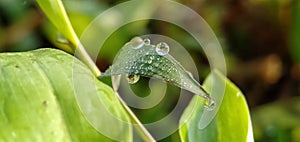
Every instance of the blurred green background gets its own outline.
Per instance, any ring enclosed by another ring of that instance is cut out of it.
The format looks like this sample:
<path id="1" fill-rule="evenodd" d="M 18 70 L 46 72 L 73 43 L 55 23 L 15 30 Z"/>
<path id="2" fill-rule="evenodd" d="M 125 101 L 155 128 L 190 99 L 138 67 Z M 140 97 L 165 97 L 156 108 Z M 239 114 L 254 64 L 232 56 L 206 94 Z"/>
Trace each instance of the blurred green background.
<path id="1" fill-rule="evenodd" d="M 200 14 L 209 24 L 217 36 L 223 48 L 226 57 L 228 76 L 242 91 L 245 95 L 250 109 L 252 120 L 255 140 L 259 142 L 264 142 L 268 141 L 277 142 L 285 142 L 289 141 L 300 142 L 300 100 L 299 96 L 300 66 L 300 0 L 175 0 L 189 7 Z M 48 47 L 59 48 L 72 52 L 68 46 L 58 43 L 57 40 L 60 35 L 43 14 L 34 0 L 0 0 L 0 52 L 6 52 L 25 51 Z M 202 82 L 209 72 L 209 65 L 204 53 L 199 46 L 191 36 L 183 30 L 172 24 L 160 21 L 152 20 L 146 20 L 128 24 L 113 33 L 105 43 L 97 60 L 97 64 L 101 71 L 105 71 L 112 63 L 115 55 L 120 48 L 134 36 L 148 34 L 160 34 L 173 38 L 183 45 L 189 52 L 193 58 L 197 66 L 200 81 Z M 125 0 L 63 0 L 66 9 L 76 33 L 80 36 L 88 24 L 99 14 L 103 11 Z M 142 122 L 146 123 L 155 121 L 163 117 L 170 112 L 175 105 L 179 97 L 179 88 L 168 85 L 167 96 L 154 108 L 145 110 L 133 109 Z M 133 85 L 132 88 L 138 92 L 145 92 L 140 96 L 147 96 L 149 89 L 146 78 L 142 78 L 139 84 Z M 176 133 L 161 141 L 179 141 L 178 133 Z M 129 13 L 133 15 L 142 9 L 130 9 Z M 103 79 L 104 82 L 110 83 L 109 79 Z M 119 17 L 110 17 L 112 21 Z"/>

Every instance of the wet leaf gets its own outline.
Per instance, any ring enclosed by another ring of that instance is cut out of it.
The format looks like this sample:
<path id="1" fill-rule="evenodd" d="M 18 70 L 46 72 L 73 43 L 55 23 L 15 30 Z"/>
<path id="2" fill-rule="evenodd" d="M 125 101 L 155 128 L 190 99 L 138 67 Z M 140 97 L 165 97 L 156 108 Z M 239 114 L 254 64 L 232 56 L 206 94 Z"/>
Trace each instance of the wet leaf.
<path id="1" fill-rule="evenodd" d="M 180 63 L 175 60 L 172 56 L 168 54 L 170 48 L 166 43 L 162 42 L 156 45 L 151 45 L 149 39 L 143 39 L 139 37 L 135 37 L 122 48 L 117 55 L 113 64 L 110 68 L 103 73 L 101 77 L 119 75 L 121 74 L 130 76 L 131 77 L 142 76 L 155 78 L 160 79 L 201 96 L 207 100 L 206 108 L 211 109 L 214 107 L 214 101 L 209 95 L 202 87 L 193 77 L 189 72 L 184 69 Z M 137 82 L 136 80 L 132 80 L 132 78 L 128 78 L 130 84 Z"/>

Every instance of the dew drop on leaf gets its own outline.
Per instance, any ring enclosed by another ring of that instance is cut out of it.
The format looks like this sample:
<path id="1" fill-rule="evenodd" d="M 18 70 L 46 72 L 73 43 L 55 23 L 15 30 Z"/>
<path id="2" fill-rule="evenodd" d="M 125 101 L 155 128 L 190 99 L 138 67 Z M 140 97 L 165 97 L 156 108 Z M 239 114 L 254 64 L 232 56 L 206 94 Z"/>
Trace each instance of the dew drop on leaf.
<path id="1" fill-rule="evenodd" d="M 215 103 L 214 99 L 209 96 L 204 96 L 205 99 L 204 106 L 206 110 L 211 111 L 215 108 Z"/>
<path id="2" fill-rule="evenodd" d="M 140 75 L 127 75 L 126 77 L 129 84 L 134 84 L 138 82 L 140 78 Z"/>
<path id="3" fill-rule="evenodd" d="M 160 42 L 160 43 L 156 45 L 156 50 L 157 54 L 164 56 L 165 55 L 169 53 L 169 45 L 168 44 L 164 42 Z"/>
<path id="4" fill-rule="evenodd" d="M 150 45 L 151 42 L 150 39 L 144 39 L 144 44 L 146 45 Z"/>
<path id="5" fill-rule="evenodd" d="M 153 56 L 148 57 L 151 59 L 149 60 L 152 60 L 156 57 Z"/>
<path id="6" fill-rule="evenodd" d="M 142 38 L 138 37 L 135 37 L 131 39 L 130 44 L 131 45 L 133 49 L 137 49 L 141 48 L 144 44 L 144 40 Z"/>
<path id="7" fill-rule="evenodd" d="M 154 62 L 153 65 L 155 67 L 159 67 L 159 63 L 158 62 Z"/>
<path id="8" fill-rule="evenodd" d="M 127 79 L 129 84 L 134 84 L 139 81 L 140 76 L 151 77 L 162 80 L 198 95 L 205 99 L 204 107 L 209 111 L 213 110 L 216 104 L 214 100 L 204 88 L 196 81 L 191 73 L 184 69 L 182 65 L 172 57 L 169 53 L 169 46 L 166 42 L 161 42 L 157 44 L 155 48 L 149 48 L 155 46 L 150 44 L 150 40 L 146 39 L 143 39 L 139 37 L 135 37 L 119 51 L 112 66 L 102 74 L 101 77 L 107 76 L 118 75 L 122 74 L 127 75 Z"/>
<path id="9" fill-rule="evenodd" d="M 147 70 L 152 71 L 153 69 L 153 67 L 152 66 L 148 66 Z"/>

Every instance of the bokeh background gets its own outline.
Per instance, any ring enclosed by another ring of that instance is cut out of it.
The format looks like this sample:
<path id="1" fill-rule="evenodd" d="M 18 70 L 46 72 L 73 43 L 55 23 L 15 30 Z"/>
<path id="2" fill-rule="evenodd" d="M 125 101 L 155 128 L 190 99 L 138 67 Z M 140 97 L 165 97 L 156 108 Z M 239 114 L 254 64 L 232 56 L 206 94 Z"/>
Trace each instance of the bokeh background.
<path id="1" fill-rule="evenodd" d="M 299 96 L 300 66 L 300 0 L 176 0 L 197 12 L 207 21 L 217 36 L 223 48 L 227 64 L 228 78 L 234 82 L 243 92 L 248 102 L 252 119 L 255 140 L 259 142 L 271 141 L 276 142 L 300 142 L 300 100 Z M 45 47 L 58 48 L 72 52 L 68 46 L 58 42 L 62 37 L 43 14 L 34 0 L 0 0 L 0 52 L 12 52 L 27 51 Z M 202 82 L 208 74 L 210 69 L 205 55 L 195 40 L 187 33 L 175 25 L 161 21 L 151 20 L 145 20 L 128 24 L 113 33 L 106 42 L 100 53 L 97 63 L 101 71 L 105 71 L 112 63 L 115 55 L 120 48 L 134 36 L 148 34 L 161 34 L 174 39 L 181 44 L 188 50 L 197 66 L 200 82 Z M 66 9 L 76 33 L 80 36 L 88 24 L 101 12 L 125 0 L 63 0 Z M 168 91 L 163 101 L 153 108 L 145 110 L 133 109 L 142 122 L 146 123 L 158 120 L 168 114 L 176 104 L 179 96 L 179 89 L 168 84 Z M 133 85 L 132 88 L 142 97 L 150 93 L 146 78 L 142 78 L 139 84 Z M 174 134 L 161 141 L 179 141 L 178 133 Z M 144 7 L 138 7 L 134 9 L 129 9 L 128 13 L 134 15 L 139 13 Z M 113 16 L 102 24 L 111 24 L 117 17 Z M 110 79 L 103 79 L 104 82 L 110 83 Z M 152 13 L 151 9 L 147 9 L 150 15 Z"/>

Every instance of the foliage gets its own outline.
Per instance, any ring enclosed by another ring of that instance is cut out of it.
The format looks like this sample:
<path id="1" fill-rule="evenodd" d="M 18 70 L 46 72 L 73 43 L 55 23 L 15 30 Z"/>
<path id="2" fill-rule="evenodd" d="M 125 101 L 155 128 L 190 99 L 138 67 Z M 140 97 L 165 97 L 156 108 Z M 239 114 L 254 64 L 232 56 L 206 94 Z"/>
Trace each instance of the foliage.
<path id="1" fill-rule="evenodd" d="M 248 109 L 246 101 L 244 97 L 240 91 L 236 86 L 220 73 L 215 71 L 208 76 L 203 86 L 208 90 L 211 90 L 212 83 L 221 84 L 225 81 L 226 86 L 225 90 L 225 94 L 221 105 L 214 120 L 204 129 L 199 129 L 200 121 L 204 111 L 203 105 L 204 101 L 197 96 L 194 97 L 181 118 L 181 122 L 180 135 L 182 141 L 195 141 L 199 140 L 207 142 L 242 142 L 253 141 L 252 126 Z M 223 89 L 220 87 L 216 89 Z"/>
<path id="2" fill-rule="evenodd" d="M 11 53 L 0 53 L 0 64 L 1 68 L 0 73 L 0 103 L 1 107 L 0 112 L 0 128 L 3 130 L 0 135 L 0 141 L 97 141 L 95 140 L 112 141 L 103 135 L 90 125 L 78 106 L 75 96 L 77 92 L 74 88 L 73 79 L 73 65 L 80 68 L 81 78 L 92 82 L 97 80 L 86 66 L 76 59 L 69 55 L 61 51 L 52 49 L 42 49 L 29 52 Z M 99 81 L 96 81 L 95 84 L 98 94 L 89 93 L 83 94 L 86 98 L 92 95 L 98 95 L 104 103 L 111 113 L 125 121 L 129 121 L 129 118 L 116 97 L 112 89 Z M 118 121 L 108 120 L 100 114 L 90 114 L 97 118 L 98 122 L 102 124 L 106 129 L 113 128 L 120 131 L 111 132 L 119 134 L 125 141 L 130 141 L 131 137 L 131 127 L 125 127 Z M 90 109 L 100 109 L 95 106 L 89 103 Z M 85 90 L 90 87 L 83 85 L 81 89 Z M 103 115 L 105 114 L 103 110 Z M 104 124 L 109 124 L 108 126 Z"/>
<path id="3" fill-rule="evenodd" d="M 79 42 L 79 40 L 76 35 L 70 22 L 68 17 L 67 16 L 63 5 L 61 0 L 37 0 L 37 1 L 39 5 L 45 13 L 50 20 L 52 24 L 54 24 L 58 31 L 62 33 L 69 42 L 76 47 L 78 46 Z"/>
<path id="4" fill-rule="evenodd" d="M 111 133 L 120 137 L 125 141 L 131 141 L 133 132 L 131 127 L 122 125 L 119 121 L 107 120 L 105 114 L 101 115 L 97 114 L 89 114 L 89 116 L 85 116 L 77 105 L 76 96 L 76 88 L 73 88 L 72 84 L 74 77 L 72 73 L 73 61 L 75 66 L 79 66 L 81 74 L 92 81 L 96 80 L 96 86 L 99 98 L 103 101 L 105 106 L 113 114 L 122 120 L 127 122 L 135 116 L 123 103 L 118 100 L 115 93 L 111 88 L 95 78 L 93 75 L 99 75 L 99 71 L 91 61 L 81 44 L 70 22 L 63 5 L 60 0 L 37 0 L 39 5 L 51 22 L 64 37 L 69 42 L 70 50 L 79 49 L 81 59 L 89 68 L 89 69 L 79 61 L 66 54 L 56 50 L 46 49 L 20 53 L 2 53 L 0 56 L 1 75 L 0 82 L 0 99 L 2 107 L 0 117 L 5 123 L 1 123 L 0 128 L 8 130 L 0 135 L 4 141 L 26 140 L 31 141 L 39 140 L 46 141 L 112 141 L 93 127 L 87 117 L 97 118 L 100 126 L 104 129 L 112 129 Z M 219 74 L 212 73 L 208 78 L 205 87 L 209 90 L 209 85 L 213 78 L 220 82 L 226 82 L 226 92 L 224 100 L 216 117 L 208 127 L 200 131 L 198 129 L 198 121 L 203 111 L 203 100 L 194 97 L 186 112 L 197 103 L 197 109 L 193 110 L 191 118 L 186 122 L 187 115 L 185 113 L 182 119 L 184 124 L 180 131 L 181 140 L 194 141 L 200 140 L 217 141 L 228 141 L 251 140 L 251 123 L 246 102 L 238 89 L 224 77 Z M 92 105 L 92 109 L 103 109 L 86 102 L 85 107 Z M 88 99 L 90 96 L 89 91 L 85 91 Z M 233 137 L 234 134 L 239 137 Z M 242 116 L 242 119 L 237 118 Z M 158 74 L 164 70 L 161 70 Z"/>

